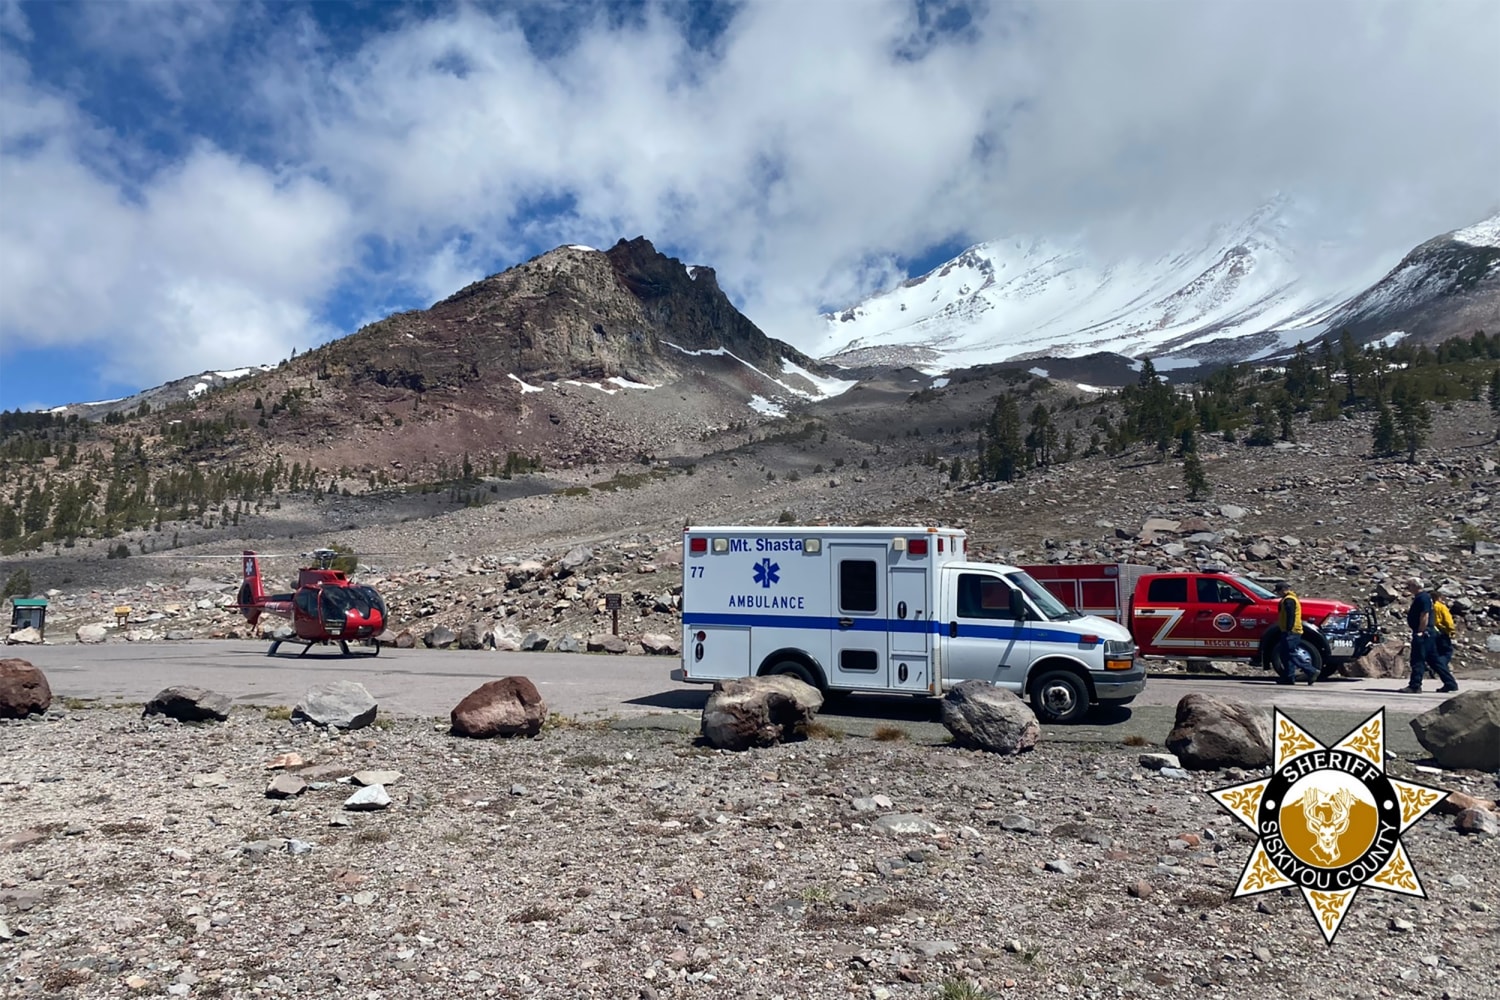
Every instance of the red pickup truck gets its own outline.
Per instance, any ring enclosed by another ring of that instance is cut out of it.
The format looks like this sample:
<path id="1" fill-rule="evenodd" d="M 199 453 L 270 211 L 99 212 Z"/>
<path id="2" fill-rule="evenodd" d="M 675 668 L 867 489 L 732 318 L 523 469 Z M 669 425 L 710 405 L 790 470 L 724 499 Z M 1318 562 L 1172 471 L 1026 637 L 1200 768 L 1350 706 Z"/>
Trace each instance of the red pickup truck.
<path id="1" fill-rule="evenodd" d="M 1272 591 L 1244 577 L 1223 571 L 1162 572 L 1153 567 L 1127 564 L 1024 566 L 1025 571 L 1072 610 L 1125 623 L 1144 656 L 1244 660 L 1264 668 L 1278 668 L 1278 599 Z M 1336 672 L 1341 665 L 1364 654 L 1379 638 L 1373 616 L 1350 604 L 1338 601 L 1300 596 L 1305 642 L 1310 648 L 1323 679 Z"/>

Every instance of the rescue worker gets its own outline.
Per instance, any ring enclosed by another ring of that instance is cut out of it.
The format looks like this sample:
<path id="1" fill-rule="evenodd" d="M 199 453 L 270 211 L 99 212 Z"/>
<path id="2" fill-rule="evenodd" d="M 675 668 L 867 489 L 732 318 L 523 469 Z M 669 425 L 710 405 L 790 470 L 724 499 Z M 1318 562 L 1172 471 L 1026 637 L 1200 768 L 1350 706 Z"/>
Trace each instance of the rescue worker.
<path id="1" fill-rule="evenodd" d="M 1300 600 L 1285 581 L 1279 581 L 1273 588 L 1279 599 L 1278 626 L 1282 633 L 1278 646 L 1282 669 L 1277 684 L 1295 685 L 1298 658 L 1297 653 L 1302 642 L 1303 628 Z M 1311 685 L 1316 678 L 1316 671 L 1304 668 L 1302 672 L 1307 684 Z"/>
<path id="2" fill-rule="evenodd" d="M 1407 622 L 1411 630 L 1411 669 L 1409 685 L 1399 690 L 1408 693 L 1421 693 L 1423 679 L 1430 668 L 1442 682 L 1439 693 L 1451 693 L 1459 690 L 1447 663 L 1438 656 L 1435 634 L 1432 596 L 1423 588 L 1420 578 L 1412 577 L 1406 581 L 1407 592 L 1413 596 L 1407 612 Z"/>

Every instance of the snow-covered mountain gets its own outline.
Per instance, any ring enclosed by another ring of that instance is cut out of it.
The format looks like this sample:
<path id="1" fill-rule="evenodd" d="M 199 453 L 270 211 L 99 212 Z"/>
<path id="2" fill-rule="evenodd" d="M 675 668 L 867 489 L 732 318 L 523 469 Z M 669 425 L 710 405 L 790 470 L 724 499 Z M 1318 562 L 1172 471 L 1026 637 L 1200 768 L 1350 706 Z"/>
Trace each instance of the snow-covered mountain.
<path id="1" fill-rule="evenodd" d="M 1219 227 L 1197 245 L 1153 259 L 1099 260 L 1081 248 L 1014 239 L 979 244 L 932 271 L 845 311 L 826 315 L 826 335 L 813 353 L 846 365 L 910 363 L 934 371 L 1034 357 L 1073 357 L 1104 351 L 1135 357 L 1172 355 L 1222 361 L 1260 357 L 1324 332 L 1337 314 L 1380 273 L 1383 262 L 1341 284 L 1309 279 L 1292 248 L 1284 202 L 1272 202 L 1239 225 Z M 1480 240 L 1495 228 L 1492 222 L 1463 231 Z"/>
<path id="2" fill-rule="evenodd" d="M 1500 327 L 1500 213 L 1482 222 L 1425 242 L 1410 252 L 1383 278 L 1341 307 L 1329 320 L 1328 329 L 1335 331 L 1347 330 L 1362 342 L 1399 332 L 1425 340 L 1437 340 L 1482 329 L 1493 331 Z"/>

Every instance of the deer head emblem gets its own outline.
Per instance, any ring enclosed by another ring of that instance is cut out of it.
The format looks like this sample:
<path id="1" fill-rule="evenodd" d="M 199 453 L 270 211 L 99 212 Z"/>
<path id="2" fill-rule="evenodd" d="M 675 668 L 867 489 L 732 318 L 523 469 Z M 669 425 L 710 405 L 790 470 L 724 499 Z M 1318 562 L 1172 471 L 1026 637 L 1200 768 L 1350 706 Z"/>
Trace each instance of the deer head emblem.
<path id="1" fill-rule="evenodd" d="M 1330 863 L 1337 862 L 1341 853 L 1337 840 L 1348 828 L 1350 819 L 1349 812 L 1355 796 L 1347 789 L 1341 789 L 1325 798 L 1321 789 L 1310 788 L 1301 801 L 1308 829 L 1316 839 L 1313 851 Z"/>

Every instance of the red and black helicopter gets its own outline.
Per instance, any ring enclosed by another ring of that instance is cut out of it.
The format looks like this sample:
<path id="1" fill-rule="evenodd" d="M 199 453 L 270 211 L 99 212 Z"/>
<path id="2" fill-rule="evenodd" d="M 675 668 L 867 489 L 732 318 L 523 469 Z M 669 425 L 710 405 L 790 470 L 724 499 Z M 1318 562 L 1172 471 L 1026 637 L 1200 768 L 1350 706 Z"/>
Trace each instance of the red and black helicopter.
<path id="1" fill-rule="evenodd" d="M 313 646 L 337 643 L 343 655 L 379 655 L 380 642 L 375 640 L 373 654 L 352 654 L 348 642 L 375 639 L 385 631 L 388 617 L 386 604 L 373 587 L 353 582 L 344 571 L 331 568 L 340 553 L 323 547 L 310 554 L 319 565 L 299 569 L 295 592 L 268 595 L 264 592 L 257 554 L 248 550 L 243 552 L 243 580 L 238 595 L 238 607 L 252 626 L 266 613 L 291 619 L 295 638 L 273 640 L 267 655 L 275 655 L 282 641 L 302 643 L 302 656 Z"/>

